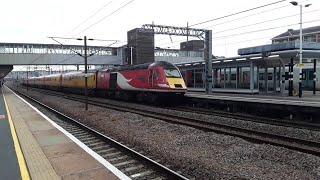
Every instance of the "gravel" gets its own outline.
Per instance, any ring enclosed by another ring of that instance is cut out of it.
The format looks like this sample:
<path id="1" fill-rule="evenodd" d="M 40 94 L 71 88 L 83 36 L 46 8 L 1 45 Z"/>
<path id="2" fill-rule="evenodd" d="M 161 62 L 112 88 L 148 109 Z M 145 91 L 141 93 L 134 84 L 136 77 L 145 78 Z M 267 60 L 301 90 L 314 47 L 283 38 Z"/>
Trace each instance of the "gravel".
<path id="1" fill-rule="evenodd" d="M 307 179 L 320 179 L 320 159 L 319 157 L 279 147 L 266 144 L 255 144 L 244 140 L 240 138 L 218 134 L 211 132 L 206 132 L 189 127 L 167 123 L 163 121 L 134 114 L 121 112 L 89 105 L 89 110 L 86 112 L 82 103 L 51 96 L 29 91 L 29 95 L 31 95 L 37 99 L 69 115 L 107 135 L 132 147 L 146 155 L 151 156 L 156 159 L 160 159 L 162 163 L 171 167 L 172 169 L 181 171 L 184 175 L 198 179 Z M 262 129 L 289 135 L 299 136 L 308 139 L 320 140 L 319 133 L 307 130 L 299 130 L 292 128 L 279 127 L 254 123 L 236 121 L 228 118 L 217 117 L 202 115 L 191 113 L 185 113 L 184 116 L 193 116 L 210 121 L 214 120 L 223 123 L 232 123 L 239 126 Z M 182 113 L 177 111 L 162 110 L 168 113 Z"/>

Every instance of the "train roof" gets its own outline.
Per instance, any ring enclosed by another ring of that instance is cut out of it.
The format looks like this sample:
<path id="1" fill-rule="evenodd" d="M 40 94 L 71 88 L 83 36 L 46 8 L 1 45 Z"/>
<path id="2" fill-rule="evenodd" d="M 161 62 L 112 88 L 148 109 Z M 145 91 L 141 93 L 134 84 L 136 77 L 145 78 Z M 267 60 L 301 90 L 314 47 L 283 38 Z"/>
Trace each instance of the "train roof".
<path id="1" fill-rule="evenodd" d="M 102 71 L 112 71 L 110 72 L 116 71 L 133 70 L 144 69 L 148 69 L 150 67 L 155 67 L 159 66 L 163 67 L 167 69 L 177 68 L 176 66 L 171 63 L 164 61 L 158 61 L 151 63 L 147 63 L 136 65 L 130 66 L 132 65 L 122 66 L 117 67 L 110 69 L 106 69 Z"/>

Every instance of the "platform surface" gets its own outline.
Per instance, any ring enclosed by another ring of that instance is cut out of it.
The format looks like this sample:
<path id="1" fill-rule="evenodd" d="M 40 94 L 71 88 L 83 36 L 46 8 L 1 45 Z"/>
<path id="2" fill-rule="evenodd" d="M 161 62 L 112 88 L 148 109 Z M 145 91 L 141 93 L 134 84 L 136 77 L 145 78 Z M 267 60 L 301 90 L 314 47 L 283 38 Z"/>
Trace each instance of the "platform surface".
<path id="1" fill-rule="evenodd" d="M 1 89 L 0 90 L 0 175 L 1 179 L 11 179 L 9 180 L 21 179 L 21 177 L 18 160 L 17 157 L 14 145 L 13 137 L 12 136 L 9 122 L 5 104 L 3 95 Z"/>
<path id="2" fill-rule="evenodd" d="M 80 147 L 64 134 L 57 129 L 33 109 L 14 94 L 7 88 L 3 88 L 4 96 L 9 108 L 9 112 L 11 115 L 12 119 L 29 172 L 31 179 L 42 179 L 40 180 L 49 179 L 108 179 L 112 180 L 118 178 Z"/>
<path id="3" fill-rule="evenodd" d="M 303 97 L 301 98 L 294 96 L 290 97 L 286 95 L 274 94 L 276 95 L 267 94 L 269 95 L 253 94 L 244 94 L 222 93 L 218 93 L 206 94 L 203 92 L 189 92 L 191 91 L 187 92 L 185 96 L 187 97 L 202 98 L 220 100 L 233 101 L 254 102 L 258 103 L 279 104 L 288 105 L 303 106 L 316 107 L 320 107 L 320 94 L 318 91 L 316 95 L 313 95 L 311 91 L 305 91 Z"/>

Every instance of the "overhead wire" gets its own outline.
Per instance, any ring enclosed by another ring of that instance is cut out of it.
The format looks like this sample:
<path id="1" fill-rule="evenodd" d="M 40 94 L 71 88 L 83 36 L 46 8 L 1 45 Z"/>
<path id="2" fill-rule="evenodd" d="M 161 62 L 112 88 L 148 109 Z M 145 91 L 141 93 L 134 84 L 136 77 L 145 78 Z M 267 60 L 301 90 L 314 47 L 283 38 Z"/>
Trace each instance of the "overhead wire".
<path id="1" fill-rule="evenodd" d="M 82 25 L 95 16 L 105 8 L 113 2 L 111 1 L 109 1 L 109 2 L 105 4 L 91 15 L 83 21 L 76 26 L 71 30 L 72 32 L 76 30 L 77 29 Z"/>
<path id="2" fill-rule="evenodd" d="M 291 17 L 294 17 L 299 15 L 301 14 L 292 14 L 294 15 L 283 16 L 278 18 L 270 19 L 263 21 L 258 22 L 256 23 L 244 25 L 232 28 L 214 32 L 214 34 L 217 34 L 229 31 L 236 30 L 252 26 L 266 23 L 275 21 Z M 302 13 L 305 14 L 306 14 L 320 11 L 320 9 L 315 10 Z"/>
<path id="3" fill-rule="evenodd" d="M 270 30 L 277 29 L 281 28 L 286 27 L 297 25 L 300 23 L 292 23 L 294 24 L 289 24 L 280 26 L 276 26 L 268 28 L 260 29 L 252 31 L 248 31 L 240 33 L 238 33 L 222 36 L 217 37 L 213 37 L 213 39 L 217 39 L 217 40 L 226 38 L 230 37 L 243 35 L 253 33 L 268 31 Z M 178 41 L 174 41 L 169 43 L 163 43 L 157 46 L 162 46 L 175 43 L 184 42 L 180 40 L 176 40 Z M 303 23 L 308 23 L 319 22 L 320 20 L 320 19 L 314 19 L 316 20 L 307 21 Z"/>
<path id="4" fill-rule="evenodd" d="M 219 39 L 229 37 L 242 35 L 252 33 L 260 32 L 276 29 L 290 26 L 299 25 L 299 23 L 292 23 L 294 24 L 290 24 L 279 26 L 268 28 L 255 30 L 253 31 L 248 31 L 240 33 L 237 33 L 229 35 L 221 36 L 217 37 L 213 37 L 213 39 Z M 308 21 L 304 22 L 304 24 L 309 23 L 316 22 L 320 21 L 320 19 L 315 19 L 317 20 Z"/>
<path id="5" fill-rule="evenodd" d="M 256 7 L 248 9 L 234 13 L 233 13 L 226 15 L 216 18 L 215 18 L 208 20 L 193 24 L 188 27 L 191 27 L 196 26 L 210 22 L 222 19 L 233 16 L 240 14 L 241 14 L 251 11 L 262 8 L 270 6 L 276 4 L 281 3 L 285 1 L 288 1 L 286 0 L 282 0 L 278 1 L 270 3 Z"/>
<path id="6" fill-rule="evenodd" d="M 217 26 L 224 25 L 228 23 L 229 23 L 243 19 L 250 17 L 259 15 L 271 12 L 277 10 L 287 7 L 291 6 L 293 5 L 289 4 L 287 5 L 286 5 L 269 9 L 255 13 L 244 16 L 234 19 L 226 21 L 221 22 L 216 24 L 211 25 L 204 28 L 205 29 L 211 28 Z M 302 0 L 304 1 L 300 1 L 299 3 L 303 3 L 311 0 Z"/>
<path id="7" fill-rule="evenodd" d="M 79 35 L 79 34 L 84 32 L 96 25 L 98 24 L 107 18 L 111 16 L 122 9 L 135 1 L 136 0 L 131 0 L 129 1 L 123 5 L 118 8 L 107 15 L 103 17 L 97 21 L 87 27 L 79 32 L 79 33 L 76 34 Z"/>

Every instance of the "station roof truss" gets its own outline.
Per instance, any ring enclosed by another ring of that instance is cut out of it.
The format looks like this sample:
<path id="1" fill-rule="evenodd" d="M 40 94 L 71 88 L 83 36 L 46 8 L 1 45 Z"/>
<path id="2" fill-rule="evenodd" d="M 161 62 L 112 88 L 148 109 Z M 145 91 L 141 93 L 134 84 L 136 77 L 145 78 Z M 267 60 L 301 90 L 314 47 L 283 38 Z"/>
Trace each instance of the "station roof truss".
<path id="1" fill-rule="evenodd" d="M 178 36 L 190 36 L 197 37 L 200 39 L 205 39 L 205 34 L 207 30 L 203 29 L 199 29 L 186 27 L 180 27 L 170 26 L 160 25 L 148 24 L 144 24 L 141 29 L 142 31 L 144 30 L 151 31 L 155 34 L 175 35 Z"/>
<path id="2" fill-rule="evenodd" d="M 228 67 L 245 66 L 249 66 L 251 62 L 258 65 L 262 66 L 271 67 L 288 64 L 289 60 L 294 57 L 294 62 L 297 63 L 299 59 L 299 49 L 293 49 L 295 50 L 276 51 L 265 54 L 266 53 L 258 53 L 246 55 L 242 55 L 233 57 L 223 58 L 212 59 L 213 68 L 214 67 Z M 320 59 L 320 49 L 318 50 L 303 50 L 303 54 L 304 58 L 315 59 Z M 174 63 L 181 68 L 181 66 L 185 67 L 200 66 L 205 64 L 203 60 L 199 61 L 188 62 Z"/>

